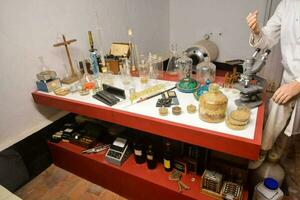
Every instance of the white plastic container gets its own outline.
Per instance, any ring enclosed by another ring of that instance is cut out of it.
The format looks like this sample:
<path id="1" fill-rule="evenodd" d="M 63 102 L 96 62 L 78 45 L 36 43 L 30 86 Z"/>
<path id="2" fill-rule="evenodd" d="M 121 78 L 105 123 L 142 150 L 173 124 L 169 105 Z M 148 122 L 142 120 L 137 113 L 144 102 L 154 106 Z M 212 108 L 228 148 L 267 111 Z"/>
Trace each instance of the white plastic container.
<path id="1" fill-rule="evenodd" d="M 282 200 L 284 195 L 280 188 L 278 188 L 278 183 L 275 179 L 271 178 L 265 178 L 264 181 L 256 185 L 254 193 L 253 198 L 252 200 Z"/>

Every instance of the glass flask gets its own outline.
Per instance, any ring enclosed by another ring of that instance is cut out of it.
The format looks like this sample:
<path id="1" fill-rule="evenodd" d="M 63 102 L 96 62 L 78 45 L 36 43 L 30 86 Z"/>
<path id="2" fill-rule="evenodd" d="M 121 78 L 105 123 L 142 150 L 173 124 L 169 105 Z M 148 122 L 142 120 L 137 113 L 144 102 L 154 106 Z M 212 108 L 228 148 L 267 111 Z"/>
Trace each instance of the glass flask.
<path id="1" fill-rule="evenodd" d="M 178 73 L 180 80 L 177 84 L 177 88 L 180 92 L 189 93 L 193 93 L 199 85 L 198 82 L 191 77 L 192 73 L 192 59 L 188 57 L 186 53 L 183 56 L 176 60 L 176 65 L 177 65 L 179 70 Z"/>
<path id="2" fill-rule="evenodd" d="M 164 72 L 163 67 L 163 61 L 162 57 L 158 57 L 154 64 L 154 69 L 156 74 L 156 78 L 159 79 L 163 79 Z"/>
<path id="3" fill-rule="evenodd" d="M 216 72 L 216 65 L 214 63 L 210 62 L 208 57 L 205 53 L 204 62 L 199 63 L 196 68 L 196 79 L 202 84 L 204 84 L 209 79 L 212 84 L 215 80 Z"/>
<path id="4" fill-rule="evenodd" d="M 225 118 L 226 108 L 227 110 L 228 99 L 219 89 L 219 85 L 214 83 L 213 83 L 209 85 L 209 91 L 201 96 L 200 95 L 199 102 L 199 116 L 201 120 L 211 123 L 215 123 L 222 122 Z"/>
<path id="5" fill-rule="evenodd" d="M 175 61 L 176 65 L 178 68 L 179 79 L 181 79 L 191 77 L 192 73 L 192 66 L 193 60 L 187 56 L 187 52 L 186 54 L 185 52 L 183 56 L 179 58 Z"/>
<path id="6" fill-rule="evenodd" d="M 172 44 L 171 47 L 171 53 L 168 63 L 167 67 L 166 72 L 168 75 L 177 76 L 178 74 L 178 66 L 176 65 L 176 61 L 178 57 L 177 50 L 177 45 Z"/>

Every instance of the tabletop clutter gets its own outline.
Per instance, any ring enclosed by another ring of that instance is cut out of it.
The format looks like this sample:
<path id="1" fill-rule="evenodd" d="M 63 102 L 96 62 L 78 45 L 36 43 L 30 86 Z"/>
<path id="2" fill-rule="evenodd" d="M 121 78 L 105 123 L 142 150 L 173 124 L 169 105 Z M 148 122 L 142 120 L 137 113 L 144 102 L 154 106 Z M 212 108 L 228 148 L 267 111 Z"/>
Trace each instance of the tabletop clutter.
<path id="1" fill-rule="evenodd" d="M 177 47 L 172 45 L 171 55 L 167 59 L 151 53 L 146 56 L 139 54 L 133 38 L 133 33 L 131 28 L 128 32 L 129 43 L 113 43 L 109 55 L 104 55 L 101 49 L 97 50 L 94 45 L 92 33 L 88 32 L 90 48 L 90 57 L 86 59 L 82 57 L 80 61 L 73 63 L 68 45 L 76 41 L 75 39 L 68 41 L 63 34 L 63 41 L 54 45 L 54 47 L 65 46 L 71 70 L 71 74 L 60 79 L 55 71 L 48 69 L 41 57 L 40 59 L 43 70 L 37 74 L 37 87 L 39 91 L 51 93 L 60 96 L 65 96 L 77 94 L 95 99 L 100 102 L 100 105 L 113 106 L 126 102 L 130 105 L 139 104 L 149 100 L 158 99 L 152 106 L 157 110 L 157 115 L 163 118 L 171 115 L 175 117 L 187 112 L 190 116 L 198 113 L 199 120 L 209 123 L 223 123 L 233 131 L 240 131 L 245 129 L 251 120 L 251 110 L 252 106 L 248 106 L 249 98 L 244 104 L 239 102 L 234 109 L 228 109 L 228 102 L 232 100 L 223 91 L 230 91 L 237 93 L 242 93 L 244 100 L 249 94 L 240 88 L 246 86 L 237 78 L 239 74 L 234 69 L 233 73 L 234 79 L 227 79 L 232 76 L 227 72 L 224 82 L 216 82 L 216 66 L 212 61 L 216 58 L 217 48 L 208 48 L 204 51 L 196 45 L 193 48 L 194 56 L 188 48 L 181 56 L 177 52 Z M 131 153 L 130 148 L 131 143 L 127 138 L 117 137 L 113 143 L 96 145 L 93 137 L 76 134 L 75 127 L 65 127 L 65 130 L 55 133 L 52 137 L 53 143 L 62 140 L 66 142 L 70 141 L 85 148 L 81 153 L 88 154 L 94 154 L 107 150 L 106 157 L 108 162 L 119 166 L 123 164 Z M 229 197 L 233 199 L 241 199 L 243 188 L 240 184 L 223 180 L 223 175 L 213 171 L 205 170 L 201 182 L 201 191 L 218 199 Z M 172 154 L 170 146 L 167 142 L 164 148 L 163 163 L 165 170 L 169 172 L 169 180 L 177 182 L 179 193 L 191 189 L 189 185 L 183 182 L 182 178 L 186 171 L 193 171 L 193 162 L 186 162 L 177 161 Z M 137 164 L 146 161 L 149 169 L 155 169 L 157 160 L 155 150 L 152 144 L 146 145 L 136 141 L 133 145 L 133 151 Z M 184 104 L 179 93 L 191 94 L 189 103 Z M 197 45 L 203 46 L 208 43 L 213 44 L 210 40 L 204 40 Z M 250 98 L 252 102 L 260 100 L 259 93 L 261 89 L 256 91 L 257 99 Z M 241 74 L 244 82 L 246 74 Z M 168 78 L 174 81 L 161 81 Z M 253 95 L 253 90 L 251 90 L 251 98 Z"/>

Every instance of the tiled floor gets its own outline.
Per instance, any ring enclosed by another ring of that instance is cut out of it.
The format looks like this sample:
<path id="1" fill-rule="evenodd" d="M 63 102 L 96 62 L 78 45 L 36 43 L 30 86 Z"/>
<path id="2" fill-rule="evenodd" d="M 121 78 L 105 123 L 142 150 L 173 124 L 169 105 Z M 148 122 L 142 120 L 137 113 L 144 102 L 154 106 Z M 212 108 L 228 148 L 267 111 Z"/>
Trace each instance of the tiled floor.
<path id="1" fill-rule="evenodd" d="M 87 200 L 126 200 L 126 199 L 112 192 L 90 182 L 77 176 L 62 169 L 54 165 L 52 165 L 38 176 L 21 188 L 15 194 L 24 200 Z"/>

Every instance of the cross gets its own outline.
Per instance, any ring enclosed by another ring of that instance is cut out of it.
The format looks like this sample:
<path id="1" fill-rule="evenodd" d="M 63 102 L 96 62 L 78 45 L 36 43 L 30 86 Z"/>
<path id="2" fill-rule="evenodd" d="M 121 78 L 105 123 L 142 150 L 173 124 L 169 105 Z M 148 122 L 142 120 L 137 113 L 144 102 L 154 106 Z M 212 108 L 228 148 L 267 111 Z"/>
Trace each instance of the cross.
<path id="1" fill-rule="evenodd" d="M 63 39 L 63 42 L 59 43 L 53 45 L 53 47 L 56 47 L 65 46 L 65 47 L 67 54 L 71 70 L 71 77 L 66 79 L 69 79 L 62 82 L 68 83 L 68 84 L 76 81 L 77 79 L 77 77 L 72 63 L 70 53 L 68 48 L 68 44 L 69 45 L 74 42 L 77 41 L 76 39 L 68 40 L 67 41 L 64 35 L 62 35 Z"/>

